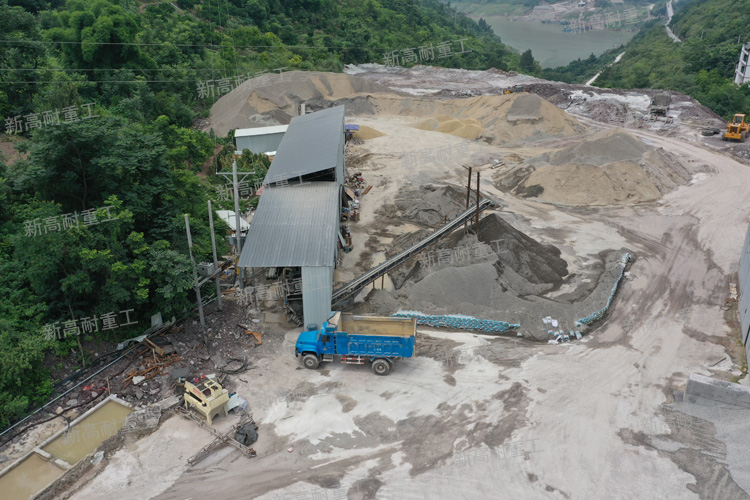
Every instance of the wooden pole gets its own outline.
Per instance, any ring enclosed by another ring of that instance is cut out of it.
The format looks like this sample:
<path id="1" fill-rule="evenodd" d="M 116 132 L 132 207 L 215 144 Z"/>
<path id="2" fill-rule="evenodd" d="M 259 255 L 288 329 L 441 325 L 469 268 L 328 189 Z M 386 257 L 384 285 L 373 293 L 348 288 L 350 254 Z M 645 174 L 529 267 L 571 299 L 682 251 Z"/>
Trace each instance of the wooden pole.
<path id="1" fill-rule="evenodd" d="M 467 187 L 466 209 L 467 210 L 468 210 L 470 201 L 471 187 L 472 167 L 469 167 L 469 173 Z M 466 235 L 467 231 L 467 225 L 468 221 L 465 220 L 464 227 L 464 235 Z"/>
<path id="2" fill-rule="evenodd" d="M 217 251 L 215 239 L 213 219 L 213 213 L 211 200 L 208 200 L 208 207 L 210 230 L 210 234 L 212 247 L 214 270 L 217 274 L 215 276 L 217 299 L 217 307 L 219 311 L 223 310 L 220 280 L 220 275 L 218 266 Z"/>
<path id="3" fill-rule="evenodd" d="M 477 176 L 476 193 L 477 200 L 475 220 L 475 231 L 478 238 L 479 209 L 479 204 L 481 196 L 480 195 L 480 172 L 477 172 Z"/>

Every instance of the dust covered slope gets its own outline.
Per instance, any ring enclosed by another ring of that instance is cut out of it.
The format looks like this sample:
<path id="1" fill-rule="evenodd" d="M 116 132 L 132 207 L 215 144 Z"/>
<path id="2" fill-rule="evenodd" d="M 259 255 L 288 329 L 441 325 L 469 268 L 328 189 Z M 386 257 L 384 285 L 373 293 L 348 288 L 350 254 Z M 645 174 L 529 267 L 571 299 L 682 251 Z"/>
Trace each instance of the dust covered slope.
<path id="1" fill-rule="evenodd" d="M 304 102 L 320 100 L 332 102 L 344 98 L 384 93 L 399 95 L 396 91 L 359 77 L 336 73 L 292 71 L 279 74 L 268 74 L 249 80 L 218 100 L 211 108 L 209 128 L 213 128 L 217 134 L 223 136 L 233 129 L 288 124 L 292 117 L 299 115 L 298 105 Z"/>
<path id="2" fill-rule="evenodd" d="M 639 203 L 657 200 L 664 194 L 689 181 L 692 173 L 677 158 L 661 149 L 654 149 L 622 129 L 597 133 L 592 139 L 580 141 L 558 150 L 527 160 L 495 175 L 494 180 L 498 187 L 524 197 L 535 197 L 548 202 L 570 205 L 595 206 Z"/>
<path id="3" fill-rule="evenodd" d="M 415 127 L 454 135 L 471 140 L 483 137 L 491 143 L 505 146 L 518 145 L 545 139 L 576 136 L 586 132 L 586 127 L 562 110 L 534 94 L 492 95 L 461 99 L 448 99 L 409 96 L 360 77 L 344 74 L 293 71 L 279 75 L 267 75 L 248 81 L 217 101 L 211 109 L 210 124 L 205 128 L 213 128 L 218 135 L 225 135 L 230 129 L 286 124 L 299 113 L 299 105 L 304 102 L 309 110 L 317 110 L 344 103 L 348 116 L 357 115 L 405 116 L 420 118 Z"/>

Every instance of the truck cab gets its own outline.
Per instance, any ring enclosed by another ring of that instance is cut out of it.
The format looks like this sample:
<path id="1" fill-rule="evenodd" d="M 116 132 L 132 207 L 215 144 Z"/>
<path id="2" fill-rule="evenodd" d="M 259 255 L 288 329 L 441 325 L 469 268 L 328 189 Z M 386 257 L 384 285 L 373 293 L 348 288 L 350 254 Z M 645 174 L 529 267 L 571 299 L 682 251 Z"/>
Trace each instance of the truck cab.
<path id="1" fill-rule="evenodd" d="M 317 325 L 308 325 L 307 330 L 301 333 L 297 340 L 295 349 L 297 357 L 305 354 L 326 355 L 331 355 L 335 354 L 335 328 L 324 321 L 323 328 L 318 329 Z"/>

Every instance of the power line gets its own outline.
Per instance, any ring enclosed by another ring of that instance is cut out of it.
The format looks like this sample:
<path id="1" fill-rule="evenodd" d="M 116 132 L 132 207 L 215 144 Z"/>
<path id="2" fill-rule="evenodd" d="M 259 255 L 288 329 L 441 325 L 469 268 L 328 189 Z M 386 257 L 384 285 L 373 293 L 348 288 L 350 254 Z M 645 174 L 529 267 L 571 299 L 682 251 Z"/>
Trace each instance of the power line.
<path id="1" fill-rule="evenodd" d="M 5 84 L 21 84 L 44 83 L 78 83 L 82 84 L 89 83 L 194 83 L 201 80 L 192 79 L 194 80 L 96 80 L 74 81 L 70 80 L 54 81 L 41 80 L 25 81 L 4 81 L 0 80 L 0 83 Z"/>
<path id="2" fill-rule="evenodd" d="M 205 47 L 220 48 L 224 47 L 223 45 L 209 44 L 182 44 L 166 42 L 158 43 L 115 42 L 82 42 L 60 41 L 17 40 L 0 40 L 0 43 L 54 44 L 75 45 L 111 45 L 134 46 L 160 46 L 189 47 Z M 360 47 L 313 46 L 301 45 L 285 45 L 281 46 L 269 45 L 249 45 L 247 46 L 236 46 L 233 48 L 270 48 L 287 49 L 291 48 L 308 49 L 324 49 L 347 50 L 363 49 L 380 50 L 389 50 L 387 49 L 376 49 L 364 46 Z"/>
<path id="3" fill-rule="evenodd" d="M 212 80 L 202 80 L 197 78 L 188 80 L 85 80 L 81 81 L 71 80 L 38 80 L 16 81 L 8 81 L 0 80 L 0 84 L 19 84 L 24 83 L 28 84 L 37 83 L 77 83 L 81 84 L 90 83 L 192 83 L 204 81 L 214 81 Z M 291 71 L 276 73 L 271 72 L 277 70 L 285 68 L 275 68 L 257 73 L 258 77 L 276 75 L 280 75 L 279 83 L 283 83 L 287 81 L 283 75 L 288 75 Z M 319 71 L 317 70 L 292 70 L 306 73 Z M 225 77 L 231 80 L 232 77 Z"/>
<path id="4" fill-rule="evenodd" d="M 212 68 L 181 68 L 183 69 L 171 68 L 156 69 L 150 68 L 0 68 L 0 72 L 23 71 L 35 71 L 39 72 L 46 71 L 123 71 L 141 71 L 145 72 L 150 71 L 197 71 L 216 71 Z"/>

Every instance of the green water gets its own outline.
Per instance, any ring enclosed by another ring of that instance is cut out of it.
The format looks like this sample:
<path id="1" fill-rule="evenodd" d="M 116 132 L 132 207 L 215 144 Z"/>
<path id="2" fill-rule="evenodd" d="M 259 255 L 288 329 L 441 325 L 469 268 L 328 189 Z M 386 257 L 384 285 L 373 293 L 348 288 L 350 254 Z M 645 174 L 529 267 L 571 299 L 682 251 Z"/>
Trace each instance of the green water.
<path id="1" fill-rule="evenodd" d="M 579 58 L 584 59 L 592 54 L 599 55 L 609 49 L 623 44 L 630 40 L 636 33 L 628 31 L 590 31 L 576 34 L 562 32 L 563 25 L 557 24 L 546 24 L 538 22 L 515 21 L 500 17 L 490 17 L 484 19 L 504 43 L 522 52 L 531 48 L 534 58 L 540 62 L 543 68 L 552 68 L 565 65 Z"/>

